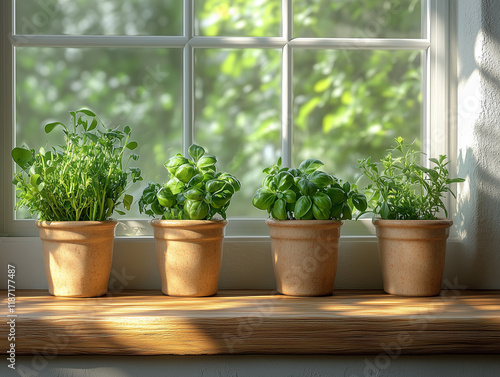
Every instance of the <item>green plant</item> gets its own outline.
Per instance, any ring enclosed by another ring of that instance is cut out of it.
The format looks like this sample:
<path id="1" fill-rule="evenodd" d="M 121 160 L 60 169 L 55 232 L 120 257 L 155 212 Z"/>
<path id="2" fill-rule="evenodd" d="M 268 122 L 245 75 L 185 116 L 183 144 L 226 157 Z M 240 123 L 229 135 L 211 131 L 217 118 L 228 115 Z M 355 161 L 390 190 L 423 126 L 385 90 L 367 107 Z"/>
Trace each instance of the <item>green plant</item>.
<path id="1" fill-rule="evenodd" d="M 446 155 L 440 155 L 438 159 L 429 157 L 429 161 L 434 165 L 431 169 L 421 165 L 419 161 L 422 153 L 413 150 L 411 144 L 405 144 L 402 137 L 396 139 L 397 145 L 378 163 L 372 162 L 370 157 L 359 161 L 359 167 L 365 176 L 372 182 L 367 188 L 371 195 L 369 202 L 373 213 L 384 219 L 413 220 L 422 219 L 437 219 L 436 214 L 442 209 L 447 217 L 447 211 L 442 199 L 447 192 L 455 196 L 449 185 L 453 183 L 464 182 L 462 178 L 450 179 L 447 167 L 448 163 Z"/>
<path id="2" fill-rule="evenodd" d="M 116 129 L 105 129 L 101 120 L 90 110 L 82 109 L 71 113 L 72 129 L 60 122 L 49 123 L 45 127 L 45 132 L 50 133 L 54 128 L 61 126 L 64 133 L 65 144 L 47 151 L 43 148 L 36 152 L 28 147 L 17 147 L 12 150 L 12 158 L 21 170 L 15 174 L 13 182 L 16 186 L 18 200 L 15 208 L 27 207 L 32 214 L 37 214 L 40 220 L 53 221 L 103 221 L 114 213 L 125 214 L 116 208 L 121 204 L 128 210 L 133 200 L 132 196 L 125 193 L 129 178 L 134 182 L 142 180 L 140 168 L 127 167 L 130 160 L 137 160 L 138 156 L 133 153 L 123 165 L 124 153 L 126 149 L 132 150 L 137 147 L 137 142 L 129 140 L 132 131 L 126 126 L 123 131 Z"/>
<path id="3" fill-rule="evenodd" d="M 151 216 L 161 215 L 164 220 L 182 219 L 201 220 L 211 220 L 217 213 L 226 220 L 226 212 L 230 204 L 231 199 L 235 192 L 240 190 L 241 185 L 238 179 L 230 174 L 216 171 L 216 157 L 205 154 L 205 149 L 193 143 L 188 150 L 191 159 L 179 154 L 169 159 L 164 165 L 169 172 L 170 178 L 163 186 L 157 183 L 150 183 L 144 190 L 139 202 L 140 213 L 145 213 Z"/>
<path id="4" fill-rule="evenodd" d="M 275 220 L 285 220 L 296 219 L 307 220 L 316 219 L 320 220 L 333 219 L 352 219 L 353 210 L 365 211 L 367 207 L 366 196 L 360 193 L 348 182 L 343 183 L 331 175 L 318 169 L 325 164 L 318 159 L 308 159 L 302 162 L 297 169 L 293 168 L 281 167 L 282 161 L 280 157 L 276 164 L 262 171 L 266 175 L 262 184 L 253 197 L 252 204 L 262 210 L 266 210 Z"/>

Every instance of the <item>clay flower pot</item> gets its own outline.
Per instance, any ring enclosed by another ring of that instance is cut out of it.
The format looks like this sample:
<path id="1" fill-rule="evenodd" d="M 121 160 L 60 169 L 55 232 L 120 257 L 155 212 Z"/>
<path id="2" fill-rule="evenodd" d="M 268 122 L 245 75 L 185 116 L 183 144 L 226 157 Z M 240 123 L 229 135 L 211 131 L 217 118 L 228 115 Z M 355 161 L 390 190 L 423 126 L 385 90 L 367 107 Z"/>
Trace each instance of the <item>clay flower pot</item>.
<path id="1" fill-rule="evenodd" d="M 378 240 L 384 287 L 384 291 L 390 294 L 405 296 L 431 296 L 438 295 L 441 290 L 442 278 L 445 264 L 446 244 L 449 233 L 449 229 L 453 223 L 452 220 L 390 220 L 374 219 Z"/>
<path id="2" fill-rule="evenodd" d="M 45 269 L 49 287 L 49 293 L 55 296 L 80 297 L 97 297 L 106 294 L 111 269 L 113 249 L 114 233 L 117 221 L 60 221 L 54 222 L 36 221 L 39 229 L 39 235 L 42 241 Z"/>
<path id="3" fill-rule="evenodd" d="M 334 288 L 334 282 L 336 274 L 338 255 L 338 243 L 342 221 L 332 220 L 288 220 L 280 221 L 269 219 L 266 222 L 270 230 L 273 264 L 277 288 L 278 292 L 286 295 L 299 296 L 317 296 L 332 295 Z"/>
<path id="4" fill-rule="evenodd" d="M 154 231 L 158 266 L 161 280 L 161 290 L 165 295 L 178 296 L 195 296 L 199 297 L 215 295 L 217 291 L 222 258 L 222 246 L 224 234 L 224 228 L 228 221 L 194 220 L 151 220 Z"/>

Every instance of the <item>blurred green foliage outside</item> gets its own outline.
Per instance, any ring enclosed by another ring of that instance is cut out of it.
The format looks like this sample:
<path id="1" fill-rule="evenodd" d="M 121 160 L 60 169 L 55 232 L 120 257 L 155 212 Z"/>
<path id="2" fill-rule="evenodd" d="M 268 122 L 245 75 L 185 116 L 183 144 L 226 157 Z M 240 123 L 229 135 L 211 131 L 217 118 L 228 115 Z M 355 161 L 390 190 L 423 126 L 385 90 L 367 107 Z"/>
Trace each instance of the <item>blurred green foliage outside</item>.
<path id="1" fill-rule="evenodd" d="M 16 144 L 37 148 L 53 143 L 54 139 L 43 134 L 43 125 L 52 120 L 68 121 L 69 111 L 84 107 L 92 108 L 110 127 L 129 125 L 139 146 L 135 152 L 141 156 L 138 165 L 143 171 L 144 183 L 133 187 L 132 193 L 136 200 L 149 181 L 164 181 L 168 175 L 162 164 L 182 148 L 182 48 L 61 48 L 17 47 L 16 55 Z M 355 167 L 357 159 L 365 156 L 382 157 L 398 135 L 420 143 L 421 123 L 422 52 L 407 50 L 315 50 L 295 48 L 293 52 L 293 164 L 312 157 L 322 159 L 327 171 L 340 178 L 354 181 L 359 174 Z M 262 168 L 274 163 L 281 154 L 281 49 L 195 49 L 194 80 L 194 141 L 218 157 L 220 170 L 231 172 L 243 182 L 242 190 L 234 199 L 227 215 L 234 217 L 264 217 L 262 213 L 251 206 L 251 197 L 262 181 Z M 52 0 L 41 6 L 39 2 L 17 0 L 16 5 L 16 32 L 21 34 L 132 35 L 182 35 L 182 1 L 178 0 Z M 348 38 L 421 38 L 421 5 L 419 0 L 382 1 L 293 0 L 294 37 Z M 281 32 L 281 0 L 195 0 L 195 36 L 226 36 L 279 37 Z M 126 218 L 139 218 L 137 205 Z"/>

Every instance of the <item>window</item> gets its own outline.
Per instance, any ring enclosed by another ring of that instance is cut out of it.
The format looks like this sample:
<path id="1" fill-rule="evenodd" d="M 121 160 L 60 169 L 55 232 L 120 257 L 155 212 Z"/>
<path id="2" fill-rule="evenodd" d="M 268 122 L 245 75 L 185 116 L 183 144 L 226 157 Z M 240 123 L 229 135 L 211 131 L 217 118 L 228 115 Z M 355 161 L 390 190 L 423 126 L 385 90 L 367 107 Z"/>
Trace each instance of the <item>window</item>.
<path id="1" fill-rule="evenodd" d="M 380 157 L 399 134 L 432 154 L 447 153 L 447 113 L 435 110 L 446 107 L 446 24 L 447 2 L 430 0 L 364 1 L 296 0 L 183 0 L 127 0 L 66 0 L 38 1 L 18 0 L 2 2 L 2 24 L 7 38 L 2 39 L 2 69 L 4 157 L 2 176 L 4 233 L 11 235 L 34 235 L 34 228 L 23 211 L 13 212 L 14 187 L 9 183 L 13 167 L 9 153 L 14 145 L 44 146 L 46 138 L 42 126 L 50 120 L 68 121 L 68 111 L 83 107 L 91 108 L 110 126 L 129 125 L 138 144 L 139 163 L 146 181 L 132 192 L 137 200 L 147 181 L 164 181 L 168 173 L 162 166 L 169 156 L 197 142 L 219 157 L 219 167 L 238 176 L 243 181 L 243 190 L 233 200 L 227 234 L 237 236 L 267 235 L 262 212 L 252 208 L 250 199 L 261 181 L 261 170 L 282 156 L 287 165 L 296 165 L 305 158 L 316 157 L 325 161 L 325 170 L 343 179 L 356 180 L 356 159 L 366 155 Z M 118 235 L 151 235 L 148 224 L 135 206 L 124 218 Z M 344 225 L 343 235 L 367 235 L 368 221 Z"/>

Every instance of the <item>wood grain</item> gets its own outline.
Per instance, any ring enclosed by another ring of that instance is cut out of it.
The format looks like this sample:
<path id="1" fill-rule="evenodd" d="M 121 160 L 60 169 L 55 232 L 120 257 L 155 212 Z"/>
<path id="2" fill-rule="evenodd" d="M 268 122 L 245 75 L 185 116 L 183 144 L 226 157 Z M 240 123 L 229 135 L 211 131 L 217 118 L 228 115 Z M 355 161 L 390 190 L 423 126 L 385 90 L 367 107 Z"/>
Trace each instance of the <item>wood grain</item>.
<path id="1" fill-rule="evenodd" d="M 16 354 L 79 355 L 183 355 L 228 354 L 378 354 L 396 355 L 403 354 L 500 354 L 500 291 L 443 291 L 442 296 L 421 298 L 398 297 L 387 295 L 380 291 L 335 291 L 333 296 L 304 298 L 279 295 L 271 291 L 220 291 L 217 296 L 202 298 L 181 298 L 162 295 L 160 291 L 113 291 L 100 298 L 59 298 L 48 295 L 46 291 L 18 290 L 16 301 Z M 0 349 L 9 349 L 7 338 L 8 327 L 4 324 L 0 328 Z M 7 308 L 6 294 L 3 290 L 1 308 Z"/>

